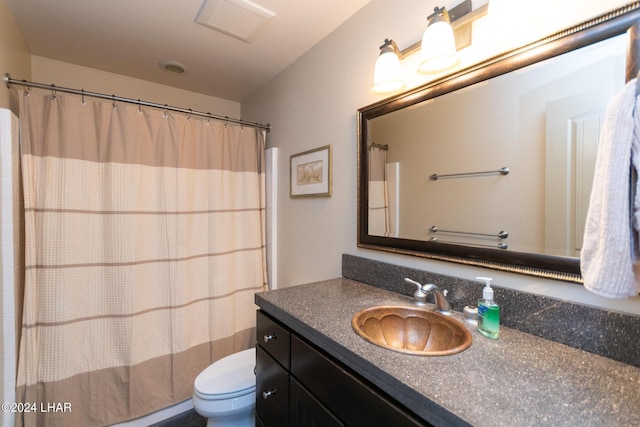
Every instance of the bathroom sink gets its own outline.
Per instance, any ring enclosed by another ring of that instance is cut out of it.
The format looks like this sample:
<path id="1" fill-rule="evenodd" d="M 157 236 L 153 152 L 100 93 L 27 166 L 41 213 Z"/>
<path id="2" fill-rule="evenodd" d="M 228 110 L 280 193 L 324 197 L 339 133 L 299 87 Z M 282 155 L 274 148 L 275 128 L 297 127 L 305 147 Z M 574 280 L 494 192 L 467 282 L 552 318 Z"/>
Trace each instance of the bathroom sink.
<path id="1" fill-rule="evenodd" d="M 472 340 L 471 334 L 461 322 L 439 313 L 420 308 L 396 306 L 376 306 L 357 312 L 352 319 L 352 326 L 356 333 L 366 340 L 373 344 L 395 351 L 417 355 L 432 356 L 442 356 L 455 354 L 463 351 L 470 347 Z"/>

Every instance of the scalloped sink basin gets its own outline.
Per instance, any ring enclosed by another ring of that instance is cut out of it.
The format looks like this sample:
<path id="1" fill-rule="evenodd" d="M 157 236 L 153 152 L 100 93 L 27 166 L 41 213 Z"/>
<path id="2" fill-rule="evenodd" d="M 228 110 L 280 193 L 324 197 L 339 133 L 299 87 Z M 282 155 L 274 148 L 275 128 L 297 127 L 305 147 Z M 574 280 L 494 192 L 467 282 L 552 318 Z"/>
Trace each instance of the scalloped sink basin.
<path id="1" fill-rule="evenodd" d="M 442 356 L 460 353 L 470 347 L 472 340 L 472 336 L 468 329 L 459 321 L 435 312 L 413 307 L 391 306 L 378 306 L 362 310 L 354 315 L 352 319 L 352 326 L 356 333 L 366 340 L 375 345 L 399 352 L 427 356 Z"/>

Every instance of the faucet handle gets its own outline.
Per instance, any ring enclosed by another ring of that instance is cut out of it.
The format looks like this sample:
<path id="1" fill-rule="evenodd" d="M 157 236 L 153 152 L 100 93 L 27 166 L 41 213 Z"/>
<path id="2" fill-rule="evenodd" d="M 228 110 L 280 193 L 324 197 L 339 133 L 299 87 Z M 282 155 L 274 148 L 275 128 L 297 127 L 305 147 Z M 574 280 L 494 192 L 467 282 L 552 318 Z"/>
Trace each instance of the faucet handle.
<path id="1" fill-rule="evenodd" d="M 434 284 L 425 284 L 422 288 L 422 292 L 426 293 L 433 292 L 438 312 L 442 314 L 447 314 L 447 315 L 451 313 L 451 306 L 449 302 L 446 297 L 449 291 L 443 290 Z"/>
<path id="2" fill-rule="evenodd" d="M 426 304 L 427 293 L 423 292 L 423 287 L 420 283 L 409 278 L 404 278 L 404 281 L 411 284 L 415 285 L 417 289 L 416 290 L 413 295 L 415 301 L 417 305 L 421 306 Z"/>
<path id="3" fill-rule="evenodd" d="M 412 284 L 416 286 L 421 290 L 422 286 L 420 283 L 409 278 L 404 278 L 404 281 L 408 283 Z"/>

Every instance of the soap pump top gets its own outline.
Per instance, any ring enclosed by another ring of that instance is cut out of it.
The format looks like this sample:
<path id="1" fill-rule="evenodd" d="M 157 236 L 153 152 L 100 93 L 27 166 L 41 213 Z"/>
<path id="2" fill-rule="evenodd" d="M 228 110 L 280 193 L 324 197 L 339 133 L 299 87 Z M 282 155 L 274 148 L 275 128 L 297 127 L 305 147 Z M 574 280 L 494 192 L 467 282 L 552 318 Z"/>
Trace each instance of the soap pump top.
<path id="1" fill-rule="evenodd" d="M 493 301 L 494 297 L 494 293 L 492 287 L 491 289 L 491 284 L 492 278 L 486 277 L 476 277 L 476 279 L 481 280 L 485 282 L 485 286 L 483 289 L 483 299 L 487 301 Z"/>

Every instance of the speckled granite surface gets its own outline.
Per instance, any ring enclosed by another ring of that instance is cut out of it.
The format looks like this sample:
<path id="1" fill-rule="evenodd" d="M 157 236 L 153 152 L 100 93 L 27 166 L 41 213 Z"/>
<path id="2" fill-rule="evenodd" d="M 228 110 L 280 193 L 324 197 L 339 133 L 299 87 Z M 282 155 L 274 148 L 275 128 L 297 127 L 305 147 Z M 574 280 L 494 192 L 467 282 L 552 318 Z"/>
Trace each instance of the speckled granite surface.
<path id="1" fill-rule="evenodd" d="M 640 367 L 640 316 L 627 315 L 597 308 L 494 286 L 495 298 L 501 306 L 501 324 L 505 326 L 629 364 Z M 454 310 L 461 312 L 465 305 L 475 306 L 478 298 L 482 293 L 482 285 L 476 282 L 463 279 L 400 266 L 345 254 L 342 261 L 344 277 L 410 296 L 415 288 L 403 282 L 403 277 L 410 277 L 422 283 L 433 283 L 449 291 L 448 298 Z"/>
<path id="2" fill-rule="evenodd" d="M 256 294 L 256 304 L 296 332 L 324 350 L 385 391 L 423 419 L 438 426 L 457 425 L 492 426 L 640 426 L 640 369 L 632 366 L 508 328 L 502 328 L 500 340 L 487 339 L 471 328 L 474 342 L 469 349 L 457 355 L 442 357 L 422 357 L 393 352 L 373 345 L 356 335 L 351 327 L 351 317 L 361 309 L 382 304 L 413 305 L 411 298 L 345 278 L 341 278 Z"/>

